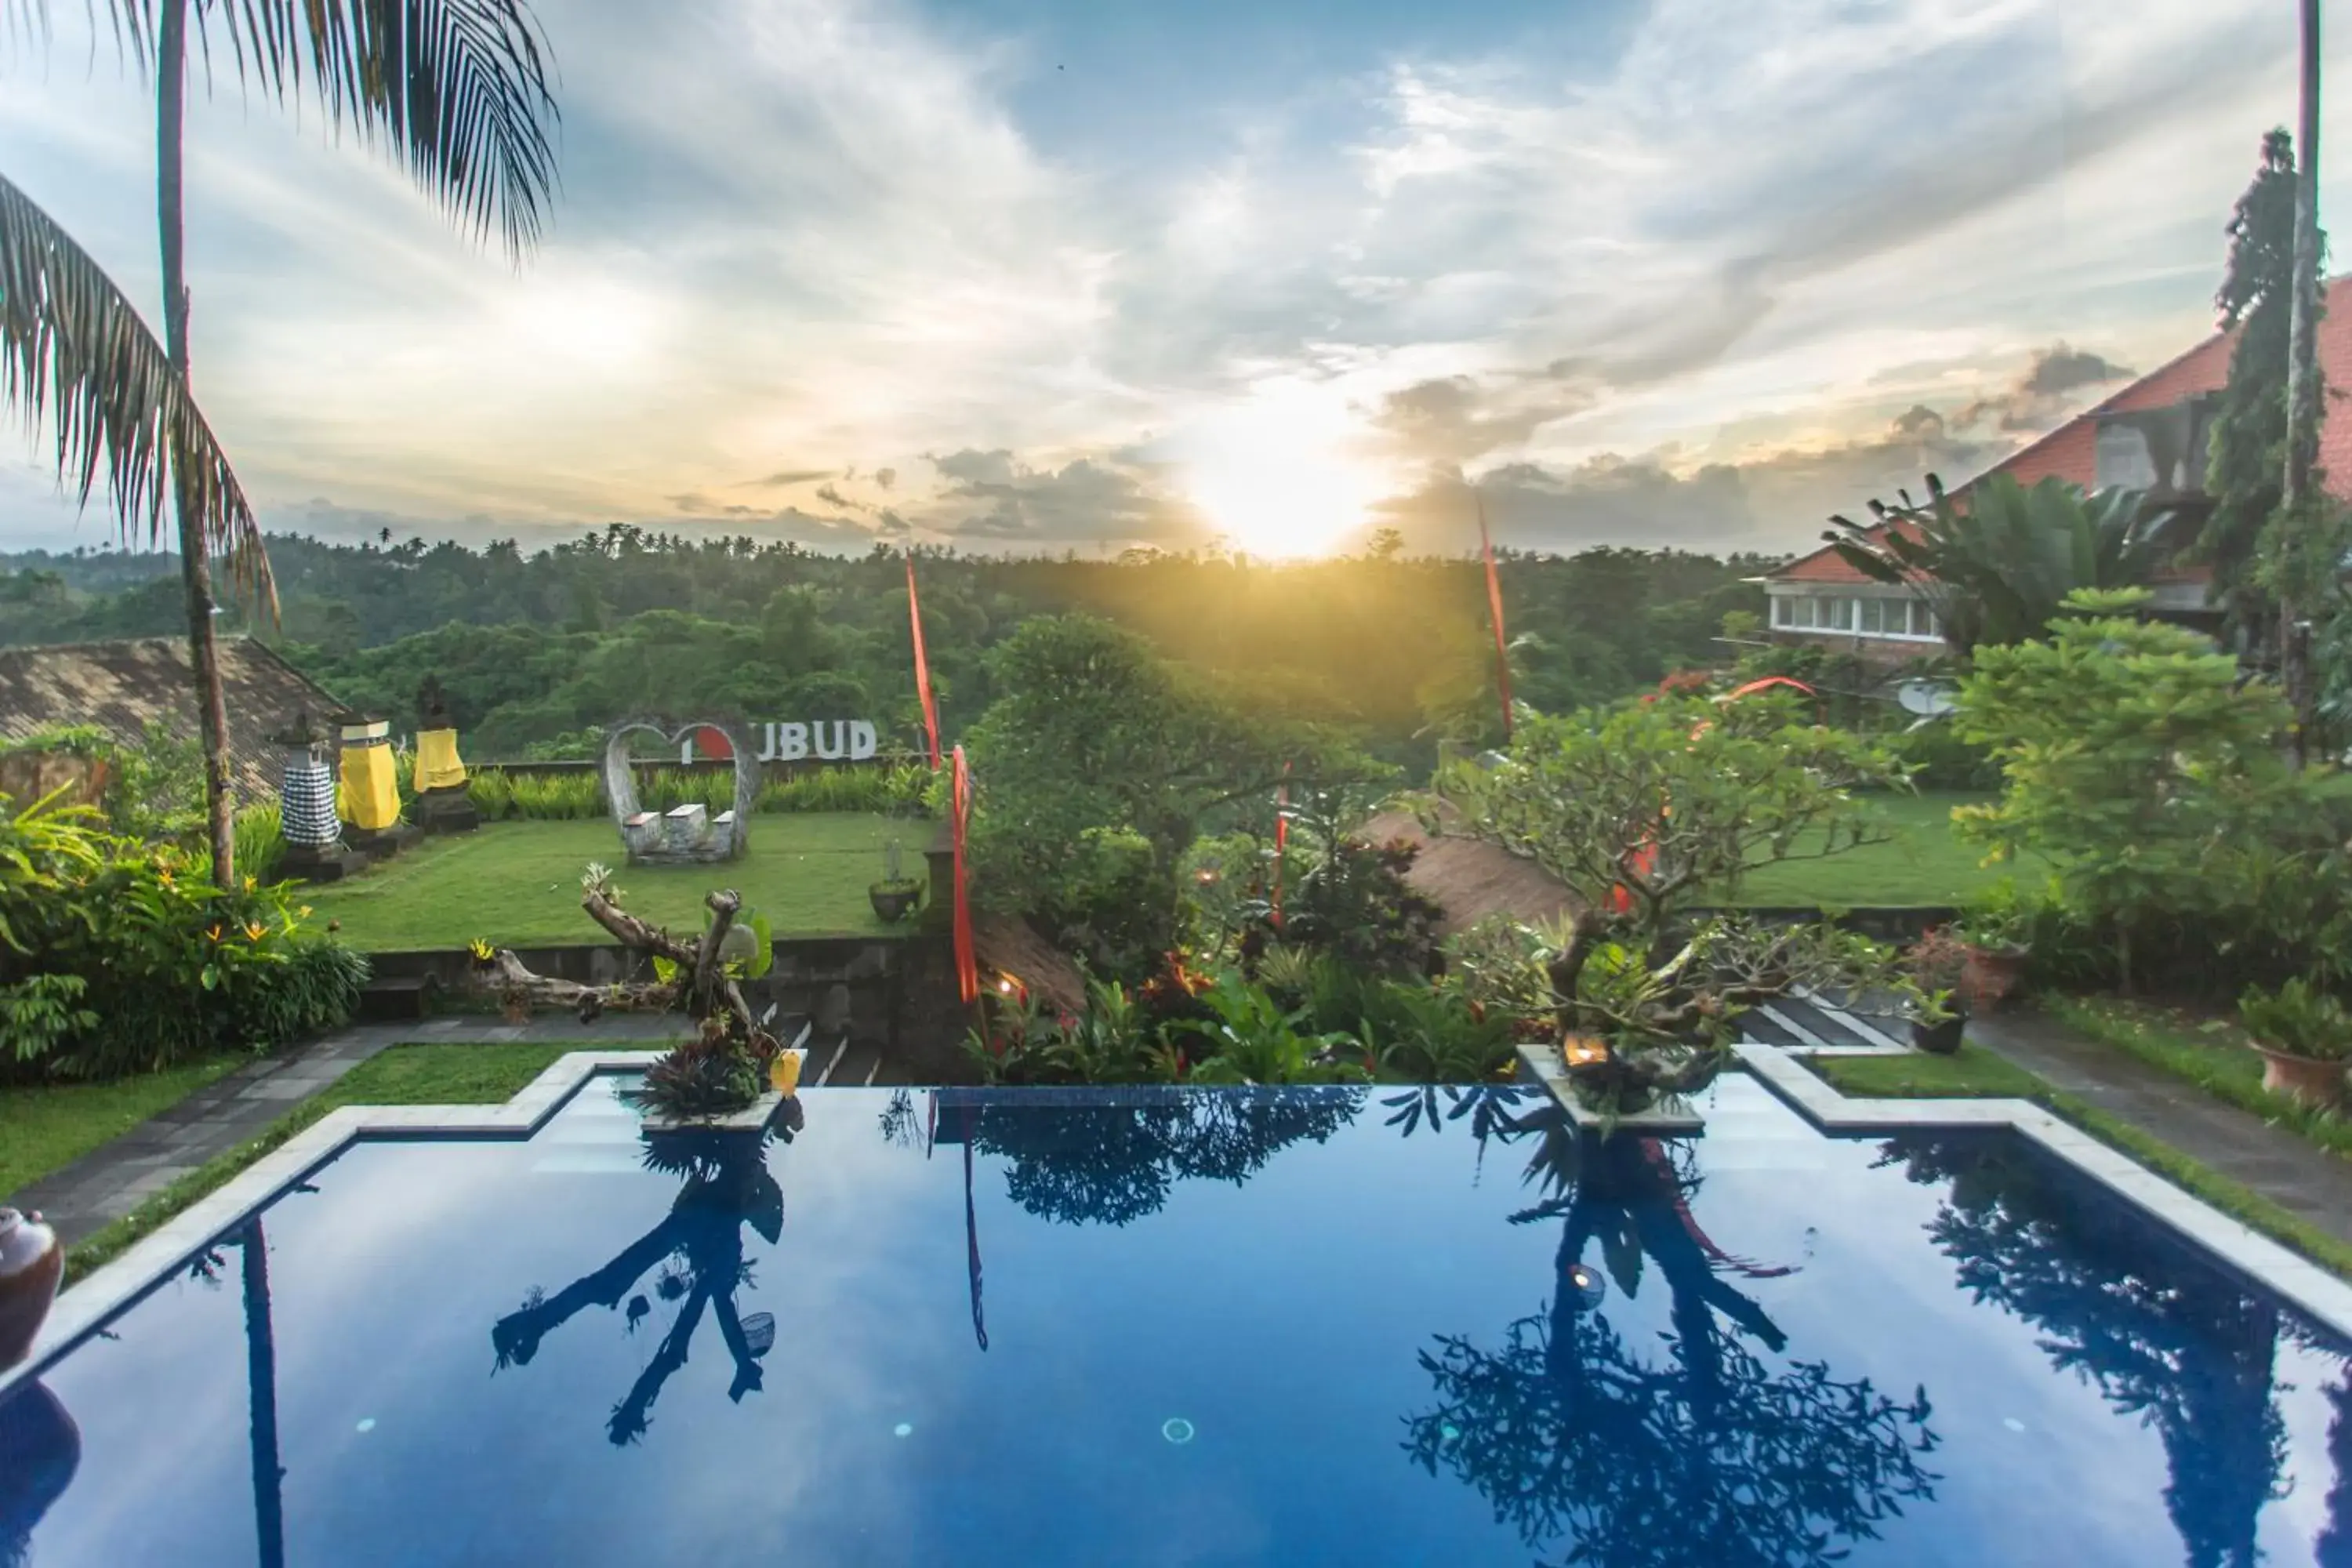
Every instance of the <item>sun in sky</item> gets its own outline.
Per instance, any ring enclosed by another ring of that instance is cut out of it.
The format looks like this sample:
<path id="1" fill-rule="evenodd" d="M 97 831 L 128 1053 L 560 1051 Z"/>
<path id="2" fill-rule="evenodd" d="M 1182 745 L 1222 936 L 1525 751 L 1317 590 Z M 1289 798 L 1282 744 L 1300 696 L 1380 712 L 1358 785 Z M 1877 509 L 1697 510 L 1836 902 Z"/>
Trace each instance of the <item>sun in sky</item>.
<path id="1" fill-rule="evenodd" d="M 1170 442 L 1183 489 L 1213 530 L 1234 550 L 1265 557 L 1297 557 L 1330 552 L 1366 527 L 1373 504 L 1392 489 L 1383 465 L 1367 454 L 1360 418 L 1338 390 L 1293 378 L 1255 384 L 1245 397 L 1202 416 Z"/>

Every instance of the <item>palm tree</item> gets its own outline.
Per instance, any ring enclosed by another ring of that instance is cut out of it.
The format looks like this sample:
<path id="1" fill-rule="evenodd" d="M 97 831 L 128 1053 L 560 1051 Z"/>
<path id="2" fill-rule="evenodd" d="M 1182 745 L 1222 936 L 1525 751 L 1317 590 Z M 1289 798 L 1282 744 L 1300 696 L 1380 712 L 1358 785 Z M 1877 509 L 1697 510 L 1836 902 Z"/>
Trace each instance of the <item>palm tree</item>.
<path id="1" fill-rule="evenodd" d="M 381 141 L 470 235 L 499 228 L 508 250 L 519 262 L 538 238 L 542 206 L 551 196 L 556 163 L 547 128 L 556 119 L 538 26 L 521 0 L 106 0 L 117 44 L 142 67 L 152 60 L 157 89 L 158 209 L 168 367 L 187 400 L 189 298 L 185 280 L 183 162 L 188 25 L 193 12 L 208 69 L 226 58 L 242 82 L 284 102 L 310 83 L 339 131 L 348 121 L 364 142 Z M 196 474 L 183 479 L 175 467 L 173 487 L 206 771 L 208 819 L 216 881 L 233 878 L 233 808 L 228 787 L 225 706 L 217 668 L 209 548 L 217 546 Z M 261 542 L 247 513 L 242 576 L 267 571 Z M 213 48 L 215 28 L 226 47 Z"/>
<path id="2" fill-rule="evenodd" d="M 129 300 L 88 253 L 16 184 L 0 175 L 0 398 L 35 422 L 46 416 L 56 430 L 58 476 L 74 484 L 86 506 L 102 473 L 123 533 L 160 532 L 163 491 L 173 489 L 184 520 L 208 552 L 224 554 L 241 590 L 274 608 L 274 590 L 257 528 L 235 472 L 169 357 Z"/>
<path id="3" fill-rule="evenodd" d="M 1929 600 L 1954 653 L 1965 657 L 1979 644 L 2000 645 L 2038 638 L 2072 591 L 2143 586 L 2172 559 L 2171 510 L 2134 491 L 2110 488 L 2087 496 L 2077 487 L 2050 477 L 2029 488 L 1998 473 L 1971 489 L 1966 509 L 1957 505 L 1935 475 L 1927 476 L 1928 502 L 1919 506 L 1902 491 L 1896 507 L 1873 500 L 1867 525 L 1835 516 L 1824 536 L 1848 563 L 1875 582 L 1909 586 Z"/>

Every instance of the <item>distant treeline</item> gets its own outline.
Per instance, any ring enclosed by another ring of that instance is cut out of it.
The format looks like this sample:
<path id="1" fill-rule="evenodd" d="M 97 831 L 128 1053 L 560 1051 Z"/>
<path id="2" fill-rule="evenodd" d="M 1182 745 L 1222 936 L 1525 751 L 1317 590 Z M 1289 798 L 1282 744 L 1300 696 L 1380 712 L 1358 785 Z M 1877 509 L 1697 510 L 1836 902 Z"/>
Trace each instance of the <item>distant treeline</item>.
<path id="1" fill-rule="evenodd" d="M 439 678 L 473 756 L 519 759 L 584 752 L 587 731 L 630 713 L 728 713 L 756 719 L 869 717 L 886 728 L 885 749 L 918 736 L 903 560 L 885 550 L 849 559 L 745 539 L 691 540 L 619 526 L 527 556 L 513 542 L 330 544 L 296 535 L 268 541 L 283 609 L 279 627 L 251 627 L 235 612 L 224 621 L 260 635 L 349 702 L 406 721 L 424 677 Z M 991 698 L 988 651 L 1026 616 L 1089 612 L 1136 628 L 1177 659 L 1265 710 L 1347 726 L 1373 751 L 1412 766 L 1428 756 L 1439 733 L 1474 734 L 1492 708 L 1494 660 L 1478 566 L 1471 561 L 1377 556 L 1293 563 L 1132 552 L 1116 559 L 1009 559 L 923 553 L 917 567 L 943 725 L 951 735 L 975 720 Z M 1547 710 L 1618 697 L 1684 667 L 1720 661 L 1723 616 L 1765 608 L 1755 577 L 1771 559 L 1600 547 L 1569 556 L 1506 554 L 1501 564 L 1517 696 Z M 0 559 L 0 647 L 174 633 L 184 629 L 174 558 L 161 554 L 36 552 Z"/>

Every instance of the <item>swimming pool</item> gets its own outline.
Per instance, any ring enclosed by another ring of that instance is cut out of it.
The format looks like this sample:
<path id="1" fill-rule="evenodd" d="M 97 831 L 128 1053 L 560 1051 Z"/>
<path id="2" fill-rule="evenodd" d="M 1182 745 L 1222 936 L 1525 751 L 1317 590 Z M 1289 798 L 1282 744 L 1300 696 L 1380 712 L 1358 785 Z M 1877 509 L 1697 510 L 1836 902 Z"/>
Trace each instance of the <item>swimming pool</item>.
<path id="1" fill-rule="evenodd" d="M 2343 1344 L 2008 1132 L 1825 1138 L 1747 1076 L 1729 1075 L 1706 1098 L 1706 1134 L 1677 1142 L 1579 1135 L 1537 1090 L 811 1090 L 771 1137 L 645 1139 L 614 1078 L 594 1079 L 530 1140 L 364 1141 L 0 1400 L 0 1543 L 41 1568 L 170 1564 L 1367 1563 L 1745 1563 L 2116 1564 L 2331 1562 L 2352 1549 L 2352 1394 Z"/>

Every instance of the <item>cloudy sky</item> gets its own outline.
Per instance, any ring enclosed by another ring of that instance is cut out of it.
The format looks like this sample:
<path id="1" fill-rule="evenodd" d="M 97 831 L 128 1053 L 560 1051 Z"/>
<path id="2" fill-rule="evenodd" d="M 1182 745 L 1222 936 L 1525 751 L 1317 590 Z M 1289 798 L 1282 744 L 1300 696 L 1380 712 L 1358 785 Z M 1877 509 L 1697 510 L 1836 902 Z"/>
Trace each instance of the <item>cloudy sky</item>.
<path id="1" fill-rule="evenodd" d="M 538 542 L 616 520 L 857 548 L 879 536 L 1012 551 L 1226 542 L 1263 553 L 1345 548 L 1382 524 L 1448 551 L 1474 537 L 1471 483 L 1507 544 L 1790 548 L 1815 536 L 1822 517 L 1933 470 L 1959 479 L 2207 331 L 2228 214 L 2265 129 L 2294 117 L 2293 0 L 540 0 L 560 75 L 562 188 L 544 244 L 522 268 L 460 235 L 388 163 L 222 81 L 191 109 L 191 266 L 197 392 L 271 527 Z M 92 47 L 67 0 L 46 51 L 13 43 L 0 67 L 0 167 L 68 224 L 142 302 L 156 298 L 149 107 L 105 44 Z M 0 446 L 0 545 L 99 543 L 109 529 L 60 501 L 36 444 Z"/>

